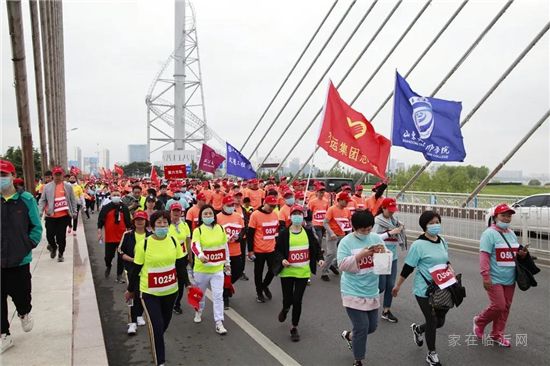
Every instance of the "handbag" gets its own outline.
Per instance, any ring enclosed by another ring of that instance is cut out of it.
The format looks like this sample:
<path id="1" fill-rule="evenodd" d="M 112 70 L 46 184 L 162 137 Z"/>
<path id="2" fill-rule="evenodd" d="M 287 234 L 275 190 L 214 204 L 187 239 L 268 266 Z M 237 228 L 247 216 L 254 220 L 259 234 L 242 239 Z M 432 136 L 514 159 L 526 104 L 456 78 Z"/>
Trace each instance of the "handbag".
<path id="1" fill-rule="evenodd" d="M 518 256 L 514 254 L 511 246 L 506 238 L 500 230 L 499 233 L 502 237 L 512 252 L 512 254 L 514 257 L 516 276 L 516 282 L 520 290 L 525 291 L 532 287 L 536 287 L 538 284 L 534 277 L 533 273 L 524 265 L 525 262 L 520 260 Z M 537 269 L 539 268 L 535 266 Z"/>
<path id="2" fill-rule="evenodd" d="M 457 282 L 454 284 L 448 287 L 449 291 L 451 292 L 451 296 L 456 307 L 459 307 L 463 300 L 466 296 L 466 290 L 464 286 L 463 286 L 461 282 L 461 278 L 462 274 L 457 274 L 455 277 Z"/>
<path id="3" fill-rule="evenodd" d="M 433 310 L 448 310 L 455 306 L 451 292 L 449 288 L 441 289 L 436 285 L 434 281 L 428 281 L 421 272 L 418 272 L 423 278 L 426 282 L 428 286 L 426 293 L 428 297 L 429 304 L 432 306 Z"/>

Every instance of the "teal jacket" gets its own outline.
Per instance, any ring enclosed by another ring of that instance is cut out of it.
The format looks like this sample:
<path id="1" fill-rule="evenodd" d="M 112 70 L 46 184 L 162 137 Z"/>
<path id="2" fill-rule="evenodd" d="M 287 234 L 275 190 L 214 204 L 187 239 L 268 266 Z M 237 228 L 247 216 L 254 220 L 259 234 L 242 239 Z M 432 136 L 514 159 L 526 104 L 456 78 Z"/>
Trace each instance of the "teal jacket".
<path id="1" fill-rule="evenodd" d="M 1 242 L 1 268 L 10 268 L 25 265 L 32 261 L 32 250 L 40 243 L 43 231 L 36 201 L 34 197 L 28 192 L 16 193 L 7 200 L 3 196 L 1 199 L 1 225 L 2 229 Z"/>

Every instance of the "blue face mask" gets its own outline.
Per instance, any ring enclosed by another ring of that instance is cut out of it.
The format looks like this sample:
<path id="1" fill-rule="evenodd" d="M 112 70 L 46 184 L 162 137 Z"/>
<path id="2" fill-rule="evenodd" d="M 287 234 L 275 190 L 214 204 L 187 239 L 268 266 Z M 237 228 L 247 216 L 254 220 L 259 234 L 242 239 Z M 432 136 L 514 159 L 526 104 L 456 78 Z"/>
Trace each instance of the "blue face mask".
<path id="1" fill-rule="evenodd" d="M 292 198 L 285 199 L 285 203 L 290 206 L 294 204 L 295 202 L 295 198 L 292 197 Z"/>
<path id="2" fill-rule="evenodd" d="M 203 223 L 207 225 L 211 225 L 214 221 L 214 217 L 209 217 L 207 218 L 202 218 Z"/>
<path id="3" fill-rule="evenodd" d="M 162 238 L 167 236 L 168 232 L 168 227 L 157 227 L 159 228 L 155 228 L 155 235 Z"/>
<path id="4" fill-rule="evenodd" d="M 508 223 L 503 222 L 499 221 L 497 221 L 495 225 L 501 229 L 506 230 L 509 228 L 510 224 Z"/>
<path id="5" fill-rule="evenodd" d="M 234 213 L 235 209 L 234 207 L 224 206 L 223 209 L 227 214 L 231 214 Z"/>
<path id="6" fill-rule="evenodd" d="M 120 203 L 121 199 L 121 197 L 117 196 L 113 196 L 112 195 L 111 200 L 114 204 L 116 204 Z"/>
<path id="7" fill-rule="evenodd" d="M 13 181 L 11 176 L 7 176 L 9 177 L 0 177 L 0 189 L 4 190 L 5 189 L 9 187 L 11 185 L 13 185 Z"/>
<path id="8" fill-rule="evenodd" d="M 302 224 L 304 219 L 302 215 L 291 215 L 291 220 L 292 224 L 296 225 L 300 225 Z"/>
<path id="9" fill-rule="evenodd" d="M 427 227 L 426 232 L 430 234 L 430 235 L 437 236 L 441 231 L 441 224 L 429 224 L 431 225 L 427 225 Z"/>

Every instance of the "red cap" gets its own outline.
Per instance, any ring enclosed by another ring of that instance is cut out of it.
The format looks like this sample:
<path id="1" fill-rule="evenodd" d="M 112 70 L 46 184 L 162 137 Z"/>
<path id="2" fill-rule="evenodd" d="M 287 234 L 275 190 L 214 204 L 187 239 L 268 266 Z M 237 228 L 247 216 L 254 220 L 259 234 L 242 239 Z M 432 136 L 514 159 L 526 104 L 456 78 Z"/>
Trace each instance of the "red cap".
<path id="1" fill-rule="evenodd" d="M 394 212 L 398 211 L 398 209 L 396 201 L 394 198 L 385 198 L 382 202 L 380 207 L 384 209 L 388 209 L 390 212 Z"/>
<path id="2" fill-rule="evenodd" d="M 336 196 L 337 200 L 346 200 L 347 202 L 351 201 L 351 199 L 350 195 L 346 192 L 341 192 Z"/>
<path id="3" fill-rule="evenodd" d="M 198 202 L 199 201 L 206 201 L 206 195 L 202 192 L 198 194 L 196 198 Z"/>
<path id="4" fill-rule="evenodd" d="M 363 186 L 361 185 L 356 185 L 355 188 L 356 193 L 358 191 L 363 191 Z"/>
<path id="5" fill-rule="evenodd" d="M 229 196 L 225 196 L 222 201 L 222 204 L 225 205 L 230 206 L 235 204 L 233 196 L 227 195 Z"/>
<path id="6" fill-rule="evenodd" d="M 371 190 L 374 191 L 375 191 L 381 186 L 386 183 L 382 182 L 384 181 L 380 181 L 378 182 L 373 185 Z"/>
<path id="7" fill-rule="evenodd" d="M 298 180 L 296 180 L 292 182 L 292 186 L 295 187 L 300 185 L 300 181 Z"/>
<path id="8" fill-rule="evenodd" d="M 300 183 L 300 185 L 305 186 L 307 185 L 307 180 L 302 180 Z"/>
<path id="9" fill-rule="evenodd" d="M 225 275 L 224 278 L 224 289 L 227 289 L 230 294 L 234 294 L 235 293 L 235 289 L 232 283 L 231 279 L 231 275 Z"/>
<path id="10" fill-rule="evenodd" d="M 315 191 L 318 192 L 324 190 L 326 190 L 326 188 L 324 184 L 320 183 L 315 187 Z"/>
<path id="11" fill-rule="evenodd" d="M 264 202 L 269 205 L 274 206 L 276 206 L 278 202 L 276 197 L 272 195 L 270 195 L 266 197 Z"/>
<path id="12" fill-rule="evenodd" d="M 255 179 L 250 179 L 249 182 L 249 184 L 256 184 L 260 183 L 258 181 L 258 179 L 254 178 Z"/>
<path id="13" fill-rule="evenodd" d="M 239 191 L 240 192 L 236 192 L 233 196 L 243 196 L 243 193 Z"/>
<path id="14" fill-rule="evenodd" d="M 299 191 L 295 192 L 295 199 L 297 200 L 304 199 L 305 197 L 304 192 L 302 191 Z"/>
<path id="15" fill-rule="evenodd" d="M 203 293 L 201 289 L 200 288 L 195 286 L 192 286 L 188 288 L 188 302 L 197 312 L 199 309 L 200 305 L 200 301 L 201 301 L 203 297 Z"/>
<path id="16" fill-rule="evenodd" d="M 286 176 L 282 176 L 280 179 L 280 181 L 286 181 L 287 179 L 287 177 Z"/>
<path id="17" fill-rule="evenodd" d="M 24 185 L 24 180 L 20 178 L 17 178 L 13 179 L 13 185 Z"/>
<path id="18" fill-rule="evenodd" d="M 284 198 L 294 196 L 294 192 L 293 192 L 290 190 L 285 190 L 282 195 L 283 197 Z"/>
<path id="19" fill-rule="evenodd" d="M 302 205 L 300 205 L 294 204 L 290 209 L 289 213 L 291 214 L 298 211 L 299 212 L 303 214 L 304 214 L 304 209 Z"/>
<path id="20" fill-rule="evenodd" d="M 497 205 L 494 209 L 494 216 L 507 212 L 512 212 L 510 213 L 515 214 L 515 210 L 512 209 L 508 204 L 504 203 Z"/>
<path id="21" fill-rule="evenodd" d="M 15 173 L 15 168 L 13 164 L 10 161 L 6 160 L 0 160 L 0 172 L 7 173 L 11 173 L 11 174 Z"/>
<path id="22" fill-rule="evenodd" d="M 146 212 L 142 210 L 138 210 L 140 211 L 136 211 L 133 216 L 133 220 L 140 219 L 148 220 L 148 216 L 147 212 Z"/>
<path id="23" fill-rule="evenodd" d="M 62 167 L 58 166 L 57 166 L 52 169 L 52 174 L 64 174 L 64 171 Z"/>
<path id="24" fill-rule="evenodd" d="M 181 204 L 179 203 L 173 203 L 170 207 L 170 211 L 178 210 L 183 211 L 183 208 Z"/>
<path id="25" fill-rule="evenodd" d="M 346 190 L 350 190 L 351 192 L 351 188 L 352 189 L 350 185 L 346 184 L 345 184 L 341 186 L 341 190 L 343 191 Z"/>

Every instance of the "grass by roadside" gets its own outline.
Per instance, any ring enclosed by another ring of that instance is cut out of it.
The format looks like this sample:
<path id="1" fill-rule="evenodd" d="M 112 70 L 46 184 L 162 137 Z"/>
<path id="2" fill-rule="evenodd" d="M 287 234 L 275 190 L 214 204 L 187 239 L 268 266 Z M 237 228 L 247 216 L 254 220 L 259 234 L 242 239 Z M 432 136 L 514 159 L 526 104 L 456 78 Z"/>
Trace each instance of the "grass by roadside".
<path id="1" fill-rule="evenodd" d="M 527 196 L 542 193 L 550 193 L 550 187 L 533 186 L 517 185 L 497 185 L 493 186 L 486 186 L 481 192 L 481 194 L 504 195 L 508 195 Z"/>

